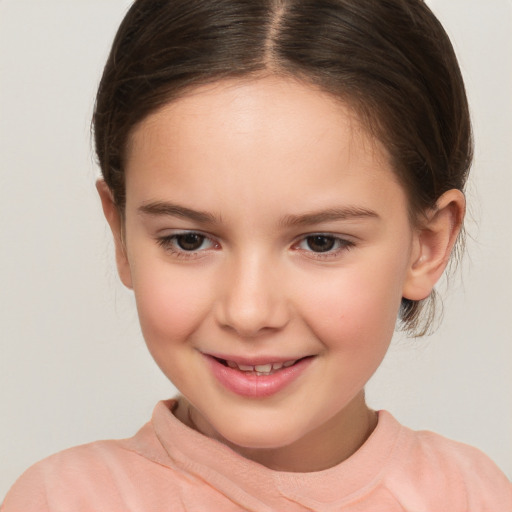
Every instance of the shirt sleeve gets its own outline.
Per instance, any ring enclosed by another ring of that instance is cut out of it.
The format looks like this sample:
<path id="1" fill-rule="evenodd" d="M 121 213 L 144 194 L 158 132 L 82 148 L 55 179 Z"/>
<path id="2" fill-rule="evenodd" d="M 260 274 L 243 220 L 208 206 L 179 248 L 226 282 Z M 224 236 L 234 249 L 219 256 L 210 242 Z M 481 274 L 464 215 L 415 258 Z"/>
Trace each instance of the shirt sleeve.
<path id="1" fill-rule="evenodd" d="M 36 465 L 27 470 L 15 483 L 6 496 L 0 508 L 0 512 L 50 512 L 47 500 L 44 480 L 44 475 L 40 470 L 40 466 Z"/>
<path id="2" fill-rule="evenodd" d="M 512 512 L 512 484 L 505 475 L 490 458 L 478 451 L 476 456 L 472 459 L 472 463 L 468 465 L 465 473 L 467 494 L 468 498 L 467 509 L 470 512 Z"/>

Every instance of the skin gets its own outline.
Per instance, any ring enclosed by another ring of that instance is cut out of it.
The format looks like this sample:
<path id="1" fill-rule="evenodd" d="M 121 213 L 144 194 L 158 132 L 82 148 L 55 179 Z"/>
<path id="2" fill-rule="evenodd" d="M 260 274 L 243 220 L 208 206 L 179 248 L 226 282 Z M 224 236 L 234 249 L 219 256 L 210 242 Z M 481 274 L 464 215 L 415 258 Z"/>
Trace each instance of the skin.
<path id="1" fill-rule="evenodd" d="M 181 421 L 207 435 L 220 440 L 244 456 L 273 469 L 304 472 L 325 469 L 345 460 L 362 445 L 376 426 L 377 418 L 364 401 L 364 386 L 380 364 L 388 348 L 402 297 L 418 300 L 427 297 L 446 266 L 464 214 L 464 197 L 453 189 L 439 198 L 438 207 L 412 226 L 408 213 L 408 197 L 395 177 L 386 149 L 365 132 L 351 108 L 310 86 L 290 79 L 266 77 L 252 80 L 227 81 L 196 89 L 146 118 L 132 133 L 126 160 L 126 209 L 121 217 L 104 182 L 97 182 L 104 212 L 114 234 L 118 269 L 124 285 L 133 288 L 145 341 L 157 364 L 182 394 L 176 414 Z M 272 361 L 312 356 L 309 364 L 296 380 L 274 395 L 263 398 L 242 397 L 223 387 L 214 377 L 203 357 L 205 353 Z M 184 250 L 177 235 L 192 231 L 205 237 L 196 250 Z M 322 244 L 333 248 L 321 253 L 308 236 L 323 234 Z"/>

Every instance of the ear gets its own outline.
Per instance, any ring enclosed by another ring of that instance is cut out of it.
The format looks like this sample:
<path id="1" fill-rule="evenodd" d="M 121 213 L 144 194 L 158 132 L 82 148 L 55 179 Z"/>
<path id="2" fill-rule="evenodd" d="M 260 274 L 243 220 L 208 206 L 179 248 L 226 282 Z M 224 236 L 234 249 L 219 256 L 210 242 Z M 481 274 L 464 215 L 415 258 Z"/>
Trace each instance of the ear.
<path id="1" fill-rule="evenodd" d="M 461 191 L 453 189 L 443 194 L 438 201 L 435 208 L 427 213 L 426 218 L 417 229 L 409 267 L 402 293 L 403 297 L 415 301 L 424 299 L 428 297 L 447 266 L 451 253 L 461 228 L 465 212 L 465 198 Z"/>
<path id="2" fill-rule="evenodd" d="M 132 288 L 131 272 L 124 240 L 123 231 L 123 220 L 119 211 L 114 201 L 111 191 L 103 179 L 98 179 L 96 183 L 96 187 L 101 200 L 103 211 L 106 219 L 111 229 L 113 235 L 115 247 L 116 261 L 118 272 L 121 280 L 126 287 Z"/>

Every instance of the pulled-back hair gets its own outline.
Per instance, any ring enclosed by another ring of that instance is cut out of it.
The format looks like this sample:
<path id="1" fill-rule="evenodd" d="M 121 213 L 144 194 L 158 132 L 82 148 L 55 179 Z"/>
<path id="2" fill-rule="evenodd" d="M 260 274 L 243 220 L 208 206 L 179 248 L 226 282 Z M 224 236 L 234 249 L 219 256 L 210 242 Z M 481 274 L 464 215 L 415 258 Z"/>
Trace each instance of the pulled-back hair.
<path id="1" fill-rule="evenodd" d="M 97 155 L 103 176 L 120 211 L 124 212 L 125 200 L 124 160 L 130 135 L 137 124 L 161 107 L 200 85 L 230 78 L 267 74 L 291 76 L 315 85 L 354 108 L 364 124 L 387 148 L 395 171 L 408 196 L 411 219 L 415 221 L 449 189 L 463 190 L 472 158 L 471 127 L 464 85 L 453 48 L 442 26 L 422 0 L 136 0 L 127 13 L 117 33 L 99 86 L 93 122 Z M 419 313 L 434 303 L 432 296 L 423 301 L 402 300 L 400 315 L 404 329 L 415 335 L 424 334 L 430 325 L 433 309 L 426 316 Z"/>

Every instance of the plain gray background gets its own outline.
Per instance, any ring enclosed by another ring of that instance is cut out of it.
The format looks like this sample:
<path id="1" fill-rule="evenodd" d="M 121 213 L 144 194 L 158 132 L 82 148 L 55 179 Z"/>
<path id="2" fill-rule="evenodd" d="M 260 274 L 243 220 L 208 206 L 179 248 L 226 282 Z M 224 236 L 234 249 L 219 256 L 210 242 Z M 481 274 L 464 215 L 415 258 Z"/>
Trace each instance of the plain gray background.
<path id="1" fill-rule="evenodd" d="M 131 436 L 149 417 L 155 403 L 176 393 L 152 361 L 142 339 L 131 294 L 122 288 L 114 271 L 112 244 L 94 187 L 97 171 L 91 149 L 89 126 L 95 89 L 113 36 L 129 2 L 125 0 L 0 0 L 0 498 L 19 474 L 33 462 L 67 447 L 103 438 Z M 370 406 L 389 409 L 402 423 L 417 429 L 429 429 L 481 448 L 512 478 L 512 228 L 512 3 L 506 0 L 432 0 L 428 2 L 449 31 L 461 63 L 472 108 L 477 152 L 468 192 L 470 206 L 468 256 L 445 296 L 445 319 L 439 331 L 428 339 L 408 340 L 398 335 L 382 367 L 367 387 Z"/>

